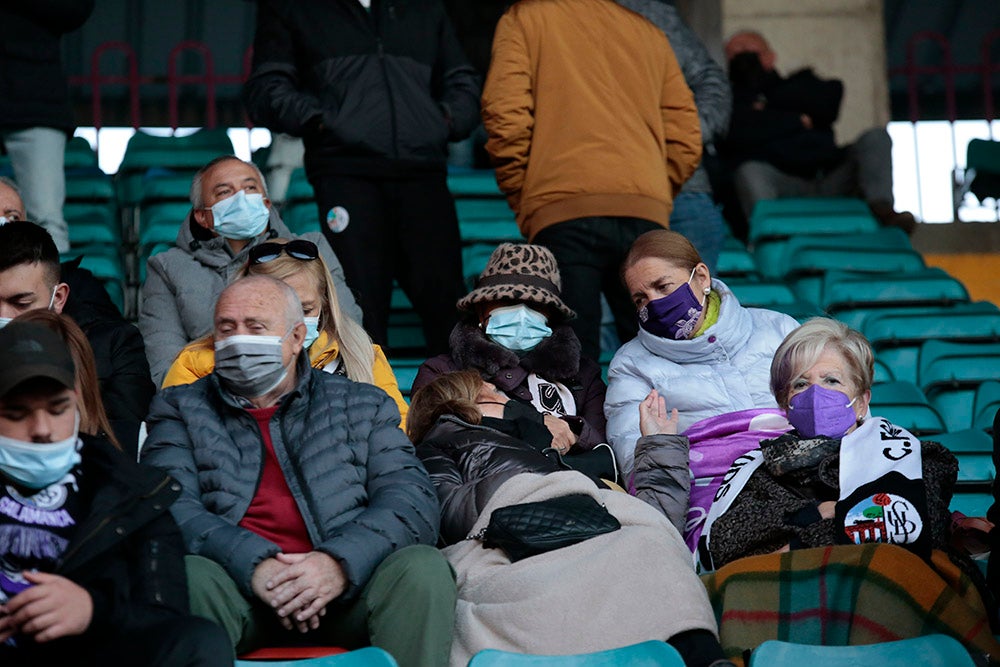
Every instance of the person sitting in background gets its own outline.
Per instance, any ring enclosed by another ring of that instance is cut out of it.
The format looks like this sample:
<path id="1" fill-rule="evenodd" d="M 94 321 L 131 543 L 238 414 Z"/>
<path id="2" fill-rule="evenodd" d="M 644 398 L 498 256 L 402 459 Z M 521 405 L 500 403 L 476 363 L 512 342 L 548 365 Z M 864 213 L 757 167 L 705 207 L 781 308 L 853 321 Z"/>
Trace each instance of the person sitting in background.
<path id="1" fill-rule="evenodd" d="M 401 394 L 394 374 L 380 347 L 373 344 L 361 324 L 342 313 L 328 268 L 315 243 L 305 239 L 279 239 L 255 245 L 250 251 L 247 264 L 239 272 L 238 276 L 267 275 L 283 281 L 294 289 L 303 307 L 307 332 L 304 342 L 312 367 L 347 376 L 352 380 L 378 385 L 395 401 L 405 424 L 407 405 Z M 211 373 L 215 366 L 214 337 L 210 335 L 190 344 L 182 350 L 165 376 L 163 387 L 190 383 Z"/>
<path id="2" fill-rule="evenodd" d="M 12 180 L 4 176 L 0 176 L 0 225 L 11 222 L 22 220 L 26 217 L 25 206 L 18 187 Z"/>
<path id="3" fill-rule="evenodd" d="M 608 435 L 621 468 L 626 475 L 632 470 L 634 446 L 639 433 L 636 406 L 654 389 L 679 411 L 681 433 L 701 419 L 745 409 L 777 407 L 768 387 L 768 371 L 773 353 L 785 335 L 799 325 L 793 318 L 773 311 L 742 307 L 736 297 L 722 281 L 713 278 L 692 244 L 677 232 L 658 230 L 641 235 L 634 243 L 622 267 L 623 279 L 638 311 L 639 336 L 619 349 L 611 362 L 605 411 L 608 421 Z"/>
<path id="4" fill-rule="evenodd" d="M 690 555 L 675 528 L 644 503 L 575 472 L 565 470 L 556 457 L 545 456 L 552 437 L 543 429 L 522 437 L 513 435 L 506 406 L 513 402 L 473 370 L 441 374 L 413 395 L 408 431 L 439 495 L 444 549 L 457 574 L 459 599 L 451 665 L 464 664 L 480 649 L 489 648 L 537 654 L 560 654 L 599 651 L 648 640 L 667 641 L 676 647 L 688 665 L 726 665 L 704 592 L 691 567 Z M 578 493 L 596 498 L 623 525 L 618 531 L 515 562 L 474 538 L 497 508 Z M 676 433 L 677 413 L 668 414 L 661 398 L 653 395 L 639 407 L 644 441 L 657 441 Z M 686 449 L 675 450 L 678 489 L 687 489 Z"/>
<path id="5" fill-rule="evenodd" d="M 80 268 L 77 260 L 60 264 L 58 251 L 50 235 L 42 227 L 26 221 L 16 221 L 0 226 L 0 326 L 22 313 L 34 310 L 49 310 L 71 316 L 84 332 L 95 356 L 98 382 L 115 437 L 125 450 L 135 457 L 140 424 L 145 418 L 155 387 L 151 381 L 143 339 L 136 327 L 126 321 L 111 301 L 103 287 L 90 272 Z"/>
<path id="6" fill-rule="evenodd" d="M 279 237 L 295 239 L 270 204 L 262 176 L 256 165 L 233 156 L 220 156 L 201 168 L 193 178 L 190 198 L 193 209 L 179 229 L 175 247 L 148 259 L 138 323 L 145 340 L 153 381 L 159 385 L 174 359 L 185 345 L 212 332 L 212 307 L 223 289 L 246 263 L 250 251 L 254 246 Z M 317 245 L 331 273 L 341 307 L 354 321 L 361 322 L 361 311 L 346 284 L 340 262 L 320 233 L 309 233 L 301 236 Z"/>
<path id="7" fill-rule="evenodd" d="M 760 443 L 760 447 L 737 460 L 712 504 L 702 535 L 702 566 L 721 569 L 708 584 L 719 614 L 753 618 L 724 640 L 726 646 L 751 647 L 779 616 L 795 627 L 797 618 L 816 618 L 801 606 L 820 605 L 831 624 L 819 634 L 812 619 L 791 629 L 777 629 L 788 642 L 851 644 L 872 642 L 871 624 L 878 626 L 877 641 L 901 639 L 929 632 L 948 632 L 974 650 L 1000 656 L 1000 646 L 990 633 L 987 609 L 996 609 L 978 567 L 949 549 L 950 502 L 959 467 L 956 458 L 939 443 L 923 442 L 904 429 L 869 413 L 874 360 L 872 349 L 862 334 L 833 319 L 813 318 L 789 334 L 775 352 L 770 371 L 770 385 L 780 407 L 786 410 L 793 430 Z M 784 588 L 811 585 L 819 577 L 833 596 L 794 598 Z M 778 615 L 741 615 L 758 607 L 761 600 L 789 600 Z M 744 573 L 751 583 L 740 589 Z"/>
<path id="8" fill-rule="evenodd" d="M 433 357 L 422 364 L 412 386 L 415 392 L 442 374 L 458 370 L 475 370 L 502 393 L 514 400 L 511 410 L 519 404 L 530 404 L 553 437 L 552 446 L 562 454 L 584 452 L 606 441 L 603 408 L 606 388 L 598 365 L 582 354 L 579 340 L 567 321 L 576 315 L 560 298 L 561 280 L 556 260 L 549 250 L 539 245 L 502 243 L 494 250 L 474 289 L 457 302 L 457 307 L 465 315 L 450 335 L 450 353 Z"/>
<path id="9" fill-rule="evenodd" d="M 841 148 L 836 145 L 833 127 L 839 113 L 844 85 L 838 80 L 822 80 L 809 69 L 803 69 L 783 79 L 774 69 L 776 58 L 768 43 L 758 32 L 744 31 L 731 36 L 725 47 L 733 91 L 734 105 L 730 131 L 723 148 L 731 170 L 735 168 L 734 185 L 745 215 L 749 218 L 757 201 L 787 197 L 832 196 L 859 196 L 867 202 L 873 214 L 882 225 L 898 227 L 911 234 L 917 224 L 912 213 L 895 211 L 892 182 L 891 140 L 886 130 L 880 127 L 867 130 L 851 145 Z"/>
<path id="10" fill-rule="evenodd" d="M 172 510 L 191 553 L 187 560 L 192 612 L 222 624 L 239 653 L 265 645 L 311 642 L 356 648 L 371 643 L 388 651 L 402 665 L 444 665 L 450 649 L 455 597 L 453 576 L 436 548 L 439 509 L 433 486 L 399 425 L 400 417 L 393 401 L 379 388 L 312 368 L 303 347 L 307 331 L 300 300 L 291 286 L 270 276 L 243 277 L 224 289 L 216 305 L 214 323 L 215 370 L 192 384 L 165 388 L 154 399 L 148 420 L 149 435 L 142 450 L 143 461 L 166 469 L 184 489 Z"/>
<path id="11" fill-rule="evenodd" d="M 0 665 L 20 667 L 62 664 L 91 666 L 116 665 L 187 667 L 219 667 L 232 664 L 232 653 L 224 633 L 214 624 L 187 615 L 187 590 L 183 564 L 183 545 L 168 508 L 180 493 L 180 487 L 162 472 L 131 461 L 105 439 L 82 432 L 84 422 L 105 423 L 89 352 L 77 329 L 72 336 L 91 368 L 81 374 L 61 336 L 35 321 L 15 321 L 0 330 L 0 508 Z M 90 404 L 82 415 L 81 400 Z"/>

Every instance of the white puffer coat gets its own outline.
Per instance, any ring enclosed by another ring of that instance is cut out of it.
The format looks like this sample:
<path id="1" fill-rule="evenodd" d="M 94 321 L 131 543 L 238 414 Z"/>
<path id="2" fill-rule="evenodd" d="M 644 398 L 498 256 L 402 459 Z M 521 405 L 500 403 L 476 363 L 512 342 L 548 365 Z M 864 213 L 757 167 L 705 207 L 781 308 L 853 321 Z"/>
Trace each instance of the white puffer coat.
<path id="1" fill-rule="evenodd" d="M 722 281 L 713 278 L 712 287 L 722 297 L 718 321 L 698 337 L 690 340 L 672 340 L 656 336 L 640 328 L 638 337 L 620 348 L 611 362 L 605 407 L 608 440 L 613 447 L 623 472 L 627 475 L 632 471 L 635 444 L 640 435 L 638 405 L 654 387 L 664 397 L 668 409 L 679 409 L 679 433 L 701 419 L 743 409 L 777 407 L 769 387 L 770 364 L 775 350 L 787 334 L 798 326 L 798 322 L 788 315 L 768 310 L 742 307 L 736 297 Z"/>

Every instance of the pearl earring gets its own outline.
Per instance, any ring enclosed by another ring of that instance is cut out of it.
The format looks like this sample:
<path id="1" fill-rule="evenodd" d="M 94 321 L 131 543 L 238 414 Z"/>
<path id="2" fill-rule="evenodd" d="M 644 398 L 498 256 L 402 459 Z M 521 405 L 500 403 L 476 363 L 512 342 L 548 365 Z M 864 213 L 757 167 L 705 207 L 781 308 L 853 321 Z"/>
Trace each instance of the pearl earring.
<path id="1" fill-rule="evenodd" d="M 706 296 L 710 294 L 711 290 L 711 287 L 705 287 L 703 291 Z"/>

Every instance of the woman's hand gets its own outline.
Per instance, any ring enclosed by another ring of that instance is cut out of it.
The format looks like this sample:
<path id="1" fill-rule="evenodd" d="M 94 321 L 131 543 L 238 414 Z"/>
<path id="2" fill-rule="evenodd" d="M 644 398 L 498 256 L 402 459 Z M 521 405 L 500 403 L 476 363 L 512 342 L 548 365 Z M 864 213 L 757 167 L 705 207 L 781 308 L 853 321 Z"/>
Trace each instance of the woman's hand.
<path id="1" fill-rule="evenodd" d="M 552 436 L 551 447 L 555 448 L 560 454 L 566 454 L 572 446 L 576 443 L 578 439 L 567 422 L 553 415 L 545 414 L 543 417 L 543 422 L 548 429 Z"/>
<path id="2" fill-rule="evenodd" d="M 822 519 L 833 519 L 835 516 L 836 501 L 825 501 L 818 504 L 818 511 Z"/>
<path id="3" fill-rule="evenodd" d="M 654 388 L 639 405 L 640 432 L 642 436 L 665 434 L 677 434 L 679 418 L 677 409 L 672 409 L 668 415 L 663 397 L 659 395 Z"/>

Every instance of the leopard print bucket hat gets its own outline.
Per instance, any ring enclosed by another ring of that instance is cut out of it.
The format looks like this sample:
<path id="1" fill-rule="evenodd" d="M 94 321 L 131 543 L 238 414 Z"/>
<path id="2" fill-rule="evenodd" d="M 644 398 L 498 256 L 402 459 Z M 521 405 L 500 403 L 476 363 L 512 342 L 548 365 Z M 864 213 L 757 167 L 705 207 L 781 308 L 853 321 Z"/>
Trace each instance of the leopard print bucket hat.
<path id="1" fill-rule="evenodd" d="M 507 243 L 502 243 L 494 251 L 476 283 L 476 288 L 457 302 L 457 309 L 474 313 L 476 304 L 504 300 L 545 306 L 565 319 L 575 318 L 576 314 L 560 299 L 561 281 L 556 260 L 548 249 L 539 245 Z"/>

